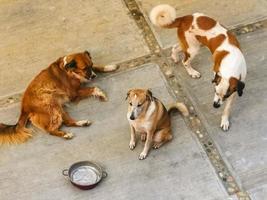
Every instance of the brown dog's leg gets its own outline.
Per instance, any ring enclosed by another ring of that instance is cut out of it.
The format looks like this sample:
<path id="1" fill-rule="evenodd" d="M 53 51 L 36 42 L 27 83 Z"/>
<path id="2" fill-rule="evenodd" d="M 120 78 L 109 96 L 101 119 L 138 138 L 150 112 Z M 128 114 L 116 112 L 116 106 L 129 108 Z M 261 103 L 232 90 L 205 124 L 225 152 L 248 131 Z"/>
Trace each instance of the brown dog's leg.
<path id="1" fill-rule="evenodd" d="M 55 105 L 55 103 L 53 107 L 50 106 L 46 108 L 45 106 L 40 112 L 36 113 L 32 113 L 31 118 L 30 116 L 30 121 L 37 127 L 44 130 L 50 134 L 55 136 L 62 137 L 66 139 L 70 139 L 74 136 L 73 135 L 72 133 L 67 133 L 63 131 L 59 130 L 60 126 L 61 126 L 63 121 L 62 114 L 62 109 L 59 105 Z"/>
<path id="2" fill-rule="evenodd" d="M 93 65 L 93 70 L 99 72 L 110 72 L 114 71 L 118 69 L 118 65 L 111 64 L 109 65 L 104 65 L 106 66 L 98 65 Z"/>
<path id="3" fill-rule="evenodd" d="M 156 149 L 160 148 L 163 144 L 171 140 L 172 138 L 171 130 L 168 127 L 167 129 L 163 129 L 155 133 L 153 140 L 154 144 L 153 143 L 153 148 Z"/>
<path id="4" fill-rule="evenodd" d="M 78 94 L 78 98 L 81 99 L 92 96 L 98 97 L 101 101 L 107 101 L 107 97 L 105 93 L 100 89 L 97 87 L 86 87 L 88 88 L 83 88 L 79 89 Z"/>
<path id="5" fill-rule="evenodd" d="M 91 125 L 91 121 L 87 120 L 83 120 L 77 121 L 70 117 L 68 113 L 65 111 L 62 112 L 63 123 L 67 126 L 71 126 L 78 127 L 87 126 Z"/>

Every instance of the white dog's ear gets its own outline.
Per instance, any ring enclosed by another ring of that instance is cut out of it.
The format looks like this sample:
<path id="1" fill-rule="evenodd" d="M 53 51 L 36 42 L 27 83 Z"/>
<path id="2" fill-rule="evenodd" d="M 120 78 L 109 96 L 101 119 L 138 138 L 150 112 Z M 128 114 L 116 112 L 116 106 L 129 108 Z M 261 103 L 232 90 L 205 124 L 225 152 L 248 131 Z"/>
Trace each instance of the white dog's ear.
<path id="1" fill-rule="evenodd" d="M 146 95 L 147 99 L 151 101 L 153 101 L 153 97 L 152 92 L 148 89 L 147 88 Z"/>
<path id="2" fill-rule="evenodd" d="M 237 86 L 237 92 L 239 96 L 242 96 L 243 92 L 243 90 L 245 87 L 245 83 L 241 81 L 238 81 Z"/>

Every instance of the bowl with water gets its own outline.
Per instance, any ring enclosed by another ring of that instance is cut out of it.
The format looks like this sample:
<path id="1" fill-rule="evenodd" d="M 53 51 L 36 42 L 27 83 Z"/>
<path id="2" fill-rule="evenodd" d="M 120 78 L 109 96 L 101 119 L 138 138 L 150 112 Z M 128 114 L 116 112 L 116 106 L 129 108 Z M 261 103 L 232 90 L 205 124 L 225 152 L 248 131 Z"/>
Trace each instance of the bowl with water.
<path id="1" fill-rule="evenodd" d="M 88 161 L 81 161 L 75 163 L 71 165 L 69 169 L 64 169 L 62 172 L 63 175 L 68 177 L 68 178 L 73 185 L 81 189 L 86 190 L 94 188 L 103 178 L 107 177 L 107 172 L 104 171 L 98 164 Z"/>

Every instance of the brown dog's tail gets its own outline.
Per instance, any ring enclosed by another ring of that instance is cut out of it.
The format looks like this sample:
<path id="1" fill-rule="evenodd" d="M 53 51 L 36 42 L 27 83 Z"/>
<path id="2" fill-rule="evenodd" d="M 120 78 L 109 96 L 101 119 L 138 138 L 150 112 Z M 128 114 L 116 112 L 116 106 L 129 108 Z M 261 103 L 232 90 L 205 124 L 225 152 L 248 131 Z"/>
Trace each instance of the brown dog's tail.
<path id="1" fill-rule="evenodd" d="M 160 27 L 165 28 L 176 28 L 180 25 L 182 17 L 180 17 L 176 18 L 176 13 L 175 8 L 167 4 L 161 4 L 157 6 L 156 6 L 151 10 L 150 15 L 150 19 L 153 24 Z"/>
<path id="2" fill-rule="evenodd" d="M 188 116 L 189 114 L 189 112 L 185 104 L 180 102 L 175 102 L 177 103 L 171 104 L 168 108 L 168 114 L 172 113 L 171 112 L 171 111 L 176 110 L 180 111 L 181 112 L 183 116 Z"/>
<path id="3" fill-rule="evenodd" d="M 1 124 L 0 122 L 0 145 L 7 144 L 19 144 L 24 142 L 30 138 L 32 136 L 30 130 L 25 127 L 28 119 L 28 114 L 23 112 L 22 112 L 19 119 L 17 124 L 15 125 L 11 125 Z"/>

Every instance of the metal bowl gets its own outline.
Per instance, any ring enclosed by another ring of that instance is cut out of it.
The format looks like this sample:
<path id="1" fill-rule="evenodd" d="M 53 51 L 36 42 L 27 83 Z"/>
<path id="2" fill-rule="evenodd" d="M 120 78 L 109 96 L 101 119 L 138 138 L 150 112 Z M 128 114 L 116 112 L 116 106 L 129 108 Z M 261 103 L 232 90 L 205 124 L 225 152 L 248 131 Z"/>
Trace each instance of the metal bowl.
<path id="1" fill-rule="evenodd" d="M 71 183 L 75 186 L 81 189 L 86 190 L 94 188 L 102 179 L 103 178 L 107 177 L 107 172 L 103 171 L 101 167 L 95 163 L 88 161 L 83 161 L 72 164 L 69 169 L 64 169 L 62 172 L 63 175 L 68 177 Z"/>

